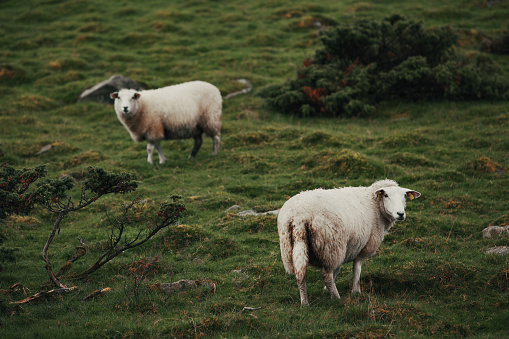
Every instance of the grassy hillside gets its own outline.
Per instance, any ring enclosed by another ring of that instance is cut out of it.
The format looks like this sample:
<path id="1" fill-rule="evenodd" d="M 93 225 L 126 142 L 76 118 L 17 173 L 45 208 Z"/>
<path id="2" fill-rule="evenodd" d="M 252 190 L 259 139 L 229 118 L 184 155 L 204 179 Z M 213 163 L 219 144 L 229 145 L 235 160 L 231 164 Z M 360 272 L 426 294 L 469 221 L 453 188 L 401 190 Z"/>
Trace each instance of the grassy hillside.
<path id="1" fill-rule="evenodd" d="M 507 102 L 384 102 L 370 119 L 297 119 L 271 110 L 256 93 L 260 88 L 290 79 L 319 45 L 317 21 L 323 26 L 352 22 L 360 18 L 380 19 L 396 12 L 430 27 L 448 25 L 462 33 L 456 48 L 468 54 L 487 55 L 509 72 L 509 56 L 480 53 L 479 46 L 487 37 L 496 38 L 509 28 L 509 2 L 500 2 L 489 8 L 483 1 L 390 1 L 321 1 L 317 4 L 298 0 L 258 1 L 119 1 L 6 1 L 0 2 L 0 161 L 21 168 L 46 164 L 51 179 L 67 174 L 79 179 L 88 166 L 99 166 L 109 171 L 134 173 L 140 185 L 131 196 L 109 196 L 66 218 L 50 250 L 50 257 L 57 267 L 74 255 L 79 238 L 84 238 L 88 254 L 74 264 L 77 270 L 92 264 L 109 238 L 107 218 L 120 210 L 121 204 L 143 195 L 148 209 L 173 194 L 182 196 L 188 211 L 181 223 L 158 235 L 150 244 L 125 253 L 84 282 L 76 283 L 80 290 L 52 300 L 17 306 L 8 303 L 22 298 L 21 293 L 1 292 L 0 336 L 6 338 L 29 337 L 375 337 L 430 337 L 463 336 L 498 338 L 507 335 L 509 299 L 508 258 L 483 253 L 488 247 L 508 245 L 508 237 L 482 239 L 482 228 L 509 223 L 509 115 Z M 320 272 L 311 268 L 307 279 L 311 308 L 301 308 L 295 278 L 285 273 L 279 251 L 276 219 L 274 215 L 241 217 L 227 209 L 233 205 L 264 211 L 279 209 L 288 197 L 306 189 L 364 185 L 388 177 L 422 193 L 422 198 L 408 203 L 408 220 L 397 224 L 386 238 L 377 255 L 364 264 L 361 279 L 362 295 L 350 295 L 352 264 L 346 264 L 336 281 L 342 300 L 333 302 L 324 290 Z M 196 159 L 188 159 L 193 140 L 162 142 L 167 164 L 147 164 L 145 143 L 135 144 L 116 117 L 112 106 L 75 102 L 83 90 L 115 74 L 122 74 L 153 88 L 196 79 L 212 82 L 224 95 L 244 88 L 236 79 L 247 78 L 254 84 L 254 92 L 224 100 L 221 153 L 211 156 L 212 142 L 207 137 Z M 40 255 L 55 218 L 40 208 L 28 217 L 14 216 L 0 223 L 4 248 L 15 248 L 15 262 L 2 263 L 0 290 L 21 282 L 29 295 L 36 294 L 47 277 Z M 206 288 L 179 292 L 170 296 L 147 288 L 150 284 L 172 282 L 182 279 L 208 279 L 217 285 L 215 293 Z M 140 259 L 160 256 L 154 270 L 143 282 L 139 297 L 132 296 L 132 266 Z M 88 293 L 110 286 L 112 292 L 97 300 L 81 302 Z M 49 151 L 36 155 L 47 144 L 54 144 Z M 244 307 L 262 307 L 258 310 L 242 312 Z"/>

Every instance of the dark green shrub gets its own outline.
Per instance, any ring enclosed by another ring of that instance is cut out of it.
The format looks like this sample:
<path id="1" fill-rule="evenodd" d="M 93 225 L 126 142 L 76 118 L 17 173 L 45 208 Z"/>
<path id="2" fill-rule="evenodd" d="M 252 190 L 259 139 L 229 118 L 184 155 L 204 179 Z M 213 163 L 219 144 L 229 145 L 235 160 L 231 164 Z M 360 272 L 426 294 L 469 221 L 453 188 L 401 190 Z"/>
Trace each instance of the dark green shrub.
<path id="1" fill-rule="evenodd" d="M 424 29 L 421 23 L 405 20 L 402 16 L 394 15 L 379 22 L 360 20 L 350 26 L 335 27 L 325 32 L 321 38 L 322 47 L 317 51 L 312 59 L 304 61 L 304 68 L 299 71 L 297 78 L 280 85 L 273 85 L 265 88 L 259 93 L 270 105 L 281 111 L 294 115 L 305 116 L 347 116 L 370 115 L 376 111 L 376 104 L 387 99 L 429 100 L 443 99 L 464 100 L 491 99 L 502 99 L 509 96 L 509 82 L 503 76 L 501 70 L 486 57 L 474 57 L 458 56 L 452 48 L 457 36 L 450 28 Z"/>
<path id="2" fill-rule="evenodd" d="M 488 52 L 500 54 L 509 54 L 509 33 L 506 32 L 506 33 L 494 39 L 490 39 L 484 42 L 481 47 L 482 50 Z"/>

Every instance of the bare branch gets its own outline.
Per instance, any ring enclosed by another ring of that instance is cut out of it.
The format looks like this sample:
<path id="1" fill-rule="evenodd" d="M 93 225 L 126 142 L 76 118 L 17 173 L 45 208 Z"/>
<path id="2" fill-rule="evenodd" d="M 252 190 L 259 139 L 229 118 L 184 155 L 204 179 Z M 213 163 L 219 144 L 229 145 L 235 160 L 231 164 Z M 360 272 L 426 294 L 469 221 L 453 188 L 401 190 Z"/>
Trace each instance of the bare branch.
<path id="1" fill-rule="evenodd" d="M 107 214 L 108 219 L 119 232 L 115 235 L 113 229 L 110 238 L 110 247 L 90 268 L 79 274 L 75 278 L 79 280 L 83 279 L 97 270 L 123 252 L 142 245 L 149 240 L 162 229 L 169 226 L 178 220 L 181 212 L 185 210 L 184 205 L 174 204 L 169 204 L 165 203 L 161 204 L 161 209 L 158 213 L 158 216 L 162 218 L 143 238 L 142 236 L 145 231 L 144 229 L 140 230 L 132 240 L 128 240 L 124 238 L 124 245 L 119 247 L 119 245 L 125 230 L 125 228 L 129 223 L 128 215 L 134 205 L 139 202 L 139 197 L 132 201 L 129 205 L 125 206 L 121 217 L 113 222 L 111 217 Z"/>
<path id="2" fill-rule="evenodd" d="M 50 281 L 55 285 L 60 288 L 68 288 L 60 282 L 55 275 L 52 270 L 52 266 L 47 253 L 50 245 L 56 233 L 60 227 L 60 223 L 63 219 L 67 213 L 61 212 L 58 216 L 56 222 L 55 220 L 54 226 L 43 249 L 42 253 L 43 259 L 46 263 L 45 267 L 47 271 Z"/>
<path id="3" fill-rule="evenodd" d="M 12 285 L 7 292 L 10 293 L 14 292 L 17 289 L 21 290 L 22 293 L 25 298 L 27 297 L 27 294 L 25 289 L 21 283 L 17 283 L 13 285 Z"/>
<path id="4" fill-rule="evenodd" d="M 94 298 L 102 296 L 105 294 L 110 292 L 112 290 L 108 287 L 103 289 L 95 291 L 85 297 L 82 301 L 86 301 L 91 299 Z"/>
<path id="5" fill-rule="evenodd" d="M 55 289 L 48 291 L 43 291 L 38 293 L 34 295 L 19 301 L 11 302 L 11 304 L 22 304 L 30 302 L 37 301 L 41 299 L 51 297 L 55 295 L 76 290 L 77 290 L 77 287 L 73 286 L 75 287 L 67 288 L 67 287 Z"/>
<path id="6" fill-rule="evenodd" d="M 55 274 L 57 277 L 61 277 L 61 276 L 72 268 L 73 263 L 86 254 L 86 250 L 84 246 L 79 246 L 77 247 L 76 248 L 76 255 L 67 260 L 61 267 L 57 273 Z"/>

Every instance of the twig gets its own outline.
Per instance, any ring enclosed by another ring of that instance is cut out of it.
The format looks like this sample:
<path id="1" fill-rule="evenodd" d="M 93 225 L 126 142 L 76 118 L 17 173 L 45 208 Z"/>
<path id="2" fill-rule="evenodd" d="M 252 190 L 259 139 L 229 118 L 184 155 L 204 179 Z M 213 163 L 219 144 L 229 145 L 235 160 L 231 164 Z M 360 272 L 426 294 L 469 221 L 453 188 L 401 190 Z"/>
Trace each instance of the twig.
<path id="1" fill-rule="evenodd" d="M 50 280 L 53 284 L 62 289 L 68 288 L 61 283 L 55 275 L 52 270 L 52 266 L 47 253 L 50 245 L 56 233 L 60 228 L 60 222 L 62 221 L 66 214 L 65 212 L 61 212 L 58 216 L 57 220 L 55 221 L 54 226 L 43 249 L 42 253 L 43 259 L 46 263 L 45 267 L 47 271 Z"/>
<path id="2" fill-rule="evenodd" d="M 253 85 L 246 79 L 238 79 L 237 82 L 241 83 L 247 86 L 247 87 L 239 91 L 235 92 L 229 94 L 224 97 L 226 99 L 242 94 L 246 94 L 252 91 Z"/>
<path id="3" fill-rule="evenodd" d="M 20 289 L 22 293 L 25 298 L 27 297 L 27 294 L 25 289 L 21 283 L 17 283 L 13 285 L 12 285 L 7 292 L 10 293 L 14 291 L 14 290 L 18 288 Z"/>
<path id="4" fill-rule="evenodd" d="M 247 311 L 253 311 L 262 309 L 262 307 L 244 307 L 242 310 L 242 312 Z"/>
<path id="5" fill-rule="evenodd" d="M 94 298 L 102 296 L 107 293 L 111 291 L 112 290 L 108 287 L 103 289 L 95 291 L 90 294 L 83 299 L 82 300 L 82 301 L 86 301 L 91 299 Z"/>
<path id="6" fill-rule="evenodd" d="M 86 250 L 84 246 L 77 246 L 76 249 L 76 255 L 67 260 L 61 267 L 57 273 L 54 275 L 59 278 L 65 273 L 71 269 L 73 264 L 73 263 L 86 254 Z"/>
<path id="7" fill-rule="evenodd" d="M 67 287 L 63 288 L 54 289 L 49 291 L 43 291 L 38 293 L 34 295 L 19 301 L 11 302 L 11 304 L 22 304 L 39 300 L 43 298 L 51 297 L 51 296 L 67 292 L 70 292 L 76 290 L 77 288 L 75 285 L 74 287 L 68 288 Z"/>

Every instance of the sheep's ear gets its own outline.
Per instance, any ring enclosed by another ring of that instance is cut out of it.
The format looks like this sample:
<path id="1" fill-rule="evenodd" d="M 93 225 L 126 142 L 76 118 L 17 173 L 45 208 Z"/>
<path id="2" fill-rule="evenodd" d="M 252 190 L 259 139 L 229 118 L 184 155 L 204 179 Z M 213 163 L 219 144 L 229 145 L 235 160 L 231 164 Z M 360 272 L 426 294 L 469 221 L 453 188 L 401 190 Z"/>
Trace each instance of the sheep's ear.
<path id="1" fill-rule="evenodd" d="M 375 195 L 377 199 L 381 198 L 384 194 L 385 193 L 383 189 L 381 189 L 377 191 L 376 190 Z"/>
<path id="2" fill-rule="evenodd" d="M 133 99 L 138 99 L 140 96 L 140 94 L 138 93 L 136 93 L 133 95 Z"/>
<path id="3" fill-rule="evenodd" d="M 110 96 L 111 99 L 115 99 L 118 98 L 118 92 L 113 92 L 115 93 L 111 93 Z"/>
<path id="4" fill-rule="evenodd" d="M 413 200 L 419 198 L 421 195 L 422 194 L 416 191 L 407 191 L 406 193 L 406 197 L 407 196 L 409 200 Z"/>

